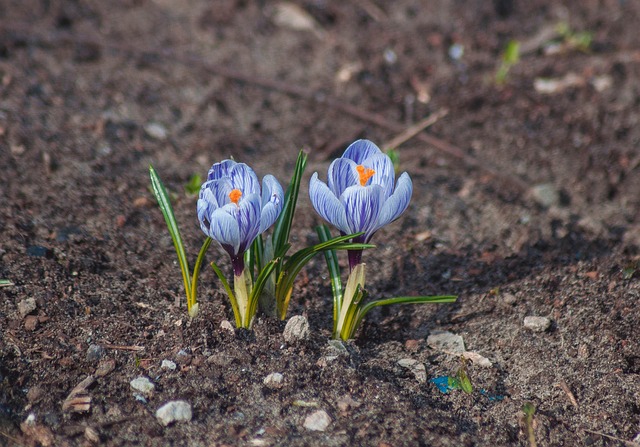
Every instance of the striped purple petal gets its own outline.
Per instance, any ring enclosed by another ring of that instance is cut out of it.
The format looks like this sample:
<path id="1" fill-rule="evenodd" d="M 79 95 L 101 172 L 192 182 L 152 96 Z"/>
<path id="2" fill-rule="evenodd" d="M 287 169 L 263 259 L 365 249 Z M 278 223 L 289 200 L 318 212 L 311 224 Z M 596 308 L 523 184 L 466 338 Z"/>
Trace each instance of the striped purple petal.
<path id="1" fill-rule="evenodd" d="M 368 233 L 373 231 L 377 221 L 384 199 L 384 193 L 383 188 L 379 185 L 372 185 L 364 187 L 359 185 L 347 188 L 340 199 L 346 211 L 346 217 L 349 233 L 363 232 Z"/>
<path id="2" fill-rule="evenodd" d="M 281 186 L 274 176 L 270 175 L 266 175 L 263 179 L 262 186 L 262 208 L 260 220 L 260 227 L 259 232 L 261 233 L 265 231 L 275 223 L 282 210 L 284 202 L 284 193 Z"/>
<path id="3" fill-rule="evenodd" d="M 342 232 L 346 234 L 350 234 L 346 216 L 345 207 L 338 198 L 329 188 L 326 184 L 318 179 L 318 174 L 314 173 L 311 179 L 309 188 L 310 200 L 316 211 L 327 221 L 336 227 Z"/>
<path id="4" fill-rule="evenodd" d="M 348 159 L 353 160 L 357 164 L 363 164 L 363 161 L 375 155 L 382 153 L 378 146 L 372 142 L 368 140 L 361 139 L 356 141 L 349 145 L 342 157 Z"/>
<path id="5" fill-rule="evenodd" d="M 332 162 L 329 168 L 328 173 L 327 185 L 336 197 L 340 197 L 347 188 L 359 184 L 359 176 L 356 169 L 357 164 L 352 160 L 344 158 L 338 158 Z"/>
<path id="6" fill-rule="evenodd" d="M 382 208 L 377 221 L 374 232 L 397 219 L 405 211 L 409 204 L 412 194 L 412 182 L 408 174 L 405 171 L 399 178 L 395 190 L 391 196 L 387 199 Z"/>

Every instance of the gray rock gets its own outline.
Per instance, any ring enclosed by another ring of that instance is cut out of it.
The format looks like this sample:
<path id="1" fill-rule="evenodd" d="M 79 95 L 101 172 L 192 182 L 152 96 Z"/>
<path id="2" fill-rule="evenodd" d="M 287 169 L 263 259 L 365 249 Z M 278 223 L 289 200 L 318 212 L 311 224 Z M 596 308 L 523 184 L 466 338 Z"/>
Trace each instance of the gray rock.
<path id="1" fill-rule="evenodd" d="M 93 344 L 88 347 L 86 354 L 86 360 L 89 362 L 96 362 L 102 359 L 106 352 L 104 348 L 101 345 Z"/>
<path id="2" fill-rule="evenodd" d="M 402 367 L 408 369 L 413 373 L 417 381 L 421 383 L 425 383 L 427 378 L 426 373 L 426 369 L 424 364 L 414 359 L 408 358 L 403 359 L 399 359 L 398 364 Z"/>
<path id="3" fill-rule="evenodd" d="M 155 389 L 155 385 L 146 377 L 141 376 L 130 381 L 130 385 L 132 389 L 146 395 L 152 394 Z"/>
<path id="4" fill-rule="evenodd" d="M 464 342 L 462 337 L 447 331 L 432 331 L 427 339 L 427 344 L 434 349 L 448 353 L 460 354 L 465 351 Z"/>
<path id="5" fill-rule="evenodd" d="M 548 208 L 552 206 L 558 205 L 560 201 L 560 195 L 558 191 L 552 183 L 546 183 L 533 186 L 530 190 L 530 194 L 533 199 L 538 203 L 544 207 Z"/>
<path id="6" fill-rule="evenodd" d="M 36 310 L 37 306 L 35 298 L 31 297 L 20 301 L 17 305 L 19 314 L 23 318 L 32 312 Z"/>
<path id="7" fill-rule="evenodd" d="M 545 332 L 551 325 L 551 321 L 548 317 L 534 316 L 528 316 L 524 318 L 524 327 L 534 332 Z"/>
<path id="8" fill-rule="evenodd" d="M 168 134 L 167 129 L 161 124 L 156 122 L 152 122 L 144 126 L 145 131 L 151 138 L 162 141 L 166 139 Z"/>
<path id="9" fill-rule="evenodd" d="M 156 411 L 156 417 L 162 425 L 167 426 L 174 422 L 189 422 L 192 418 L 192 411 L 191 406 L 188 402 L 180 400 L 167 402 Z"/>
<path id="10" fill-rule="evenodd" d="M 170 360 L 164 359 L 161 364 L 161 369 L 173 371 L 176 370 L 177 366 L 176 363 Z"/>
<path id="11" fill-rule="evenodd" d="M 328 427 L 332 421 L 330 417 L 325 410 L 318 410 L 306 417 L 303 426 L 307 429 L 313 431 L 325 431 Z"/>
<path id="12" fill-rule="evenodd" d="M 275 372 L 274 372 L 265 377 L 263 381 L 264 385 L 268 387 L 269 388 L 273 389 L 282 388 L 283 376 L 281 373 Z"/>
<path id="13" fill-rule="evenodd" d="M 310 330 L 308 321 L 306 317 L 298 315 L 290 318 L 285 327 L 283 334 L 284 338 L 287 343 L 294 343 L 299 341 L 308 339 L 310 335 Z"/>

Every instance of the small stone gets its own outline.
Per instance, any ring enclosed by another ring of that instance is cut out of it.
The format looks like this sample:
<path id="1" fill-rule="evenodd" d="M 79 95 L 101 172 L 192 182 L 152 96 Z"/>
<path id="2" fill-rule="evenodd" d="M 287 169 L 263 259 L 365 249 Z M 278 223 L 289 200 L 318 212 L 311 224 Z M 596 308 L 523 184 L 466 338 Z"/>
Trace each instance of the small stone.
<path id="1" fill-rule="evenodd" d="M 467 352 L 462 353 L 462 357 L 473 362 L 476 365 L 484 367 L 492 367 L 492 362 L 485 357 L 475 352 L 469 351 L 465 351 Z"/>
<path id="2" fill-rule="evenodd" d="M 327 412 L 323 410 L 318 410 L 306 417 L 303 426 L 307 429 L 313 431 L 325 431 L 331 423 L 331 419 Z"/>
<path id="3" fill-rule="evenodd" d="M 231 335 L 235 335 L 235 330 L 231 322 L 227 320 L 223 320 L 220 325 L 220 328 Z"/>
<path id="4" fill-rule="evenodd" d="M 277 389 L 282 387 L 283 377 L 282 373 L 275 372 L 270 374 L 263 380 L 264 385 L 272 389 Z"/>
<path id="5" fill-rule="evenodd" d="M 107 375 L 115 369 L 116 363 L 114 359 L 106 359 L 102 361 L 101 361 L 98 366 L 95 373 L 95 376 L 99 377 L 103 377 Z"/>
<path id="6" fill-rule="evenodd" d="M 37 316 L 32 315 L 28 315 L 24 320 L 25 329 L 29 331 L 33 331 L 37 328 L 38 322 L 38 320 Z"/>
<path id="7" fill-rule="evenodd" d="M 88 347 L 86 354 L 86 360 L 93 363 L 98 361 L 104 356 L 106 351 L 105 350 L 101 345 L 93 344 Z"/>
<path id="8" fill-rule="evenodd" d="M 354 400 L 351 396 L 352 395 L 345 395 L 341 397 L 340 397 L 337 402 L 337 406 L 340 411 L 344 413 L 351 409 L 359 407 L 362 404 L 358 401 Z"/>
<path id="9" fill-rule="evenodd" d="M 188 365 L 191 363 L 192 359 L 192 355 L 190 351 L 190 350 L 185 349 L 181 349 L 176 355 L 176 363 L 182 365 Z"/>
<path id="10" fill-rule="evenodd" d="M 24 319 L 27 315 L 36 310 L 37 306 L 35 298 L 31 297 L 20 301 L 17 305 L 19 314 Z"/>
<path id="11" fill-rule="evenodd" d="M 40 387 L 36 385 L 30 388 L 27 393 L 27 399 L 30 404 L 36 403 L 37 402 L 41 399 L 44 394 L 44 390 Z"/>
<path id="12" fill-rule="evenodd" d="M 503 303 L 510 306 L 515 305 L 517 302 L 517 298 L 514 294 L 510 293 L 507 293 L 503 294 L 502 299 Z"/>
<path id="13" fill-rule="evenodd" d="M 460 354 L 465 351 L 464 342 L 462 337 L 447 331 L 432 331 L 427 339 L 427 344 L 433 348 L 447 353 Z"/>
<path id="14" fill-rule="evenodd" d="M 148 395 L 152 394 L 155 389 L 155 385 L 146 377 L 141 376 L 130 381 L 130 385 L 132 389 L 141 393 Z"/>
<path id="15" fill-rule="evenodd" d="M 546 208 L 559 204 L 560 200 L 560 195 L 558 191 L 554 185 L 549 183 L 534 185 L 530 190 L 530 195 L 537 203 Z"/>
<path id="16" fill-rule="evenodd" d="M 177 400 L 179 401 L 172 401 L 168 402 L 159 408 L 156 412 L 156 417 L 162 425 L 167 426 L 174 422 L 189 422 L 192 418 L 192 412 L 191 405 L 185 401 Z"/>
<path id="17" fill-rule="evenodd" d="M 161 365 L 161 369 L 173 371 L 176 370 L 177 366 L 176 363 L 170 360 L 166 360 L 166 359 L 162 361 Z"/>
<path id="18" fill-rule="evenodd" d="M 167 130 L 161 123 L 153 122 L 145 125 L 144 129 L 148 136 L 154 139 L 162 141 L 166 139 L 168 134 Z"/>
<path id="19" fill-rule="evenodd" d="M 285 327 L 283 334 L 284 338 L 287 343 L 294 343 L 299 341 L 308 339 L 310 335 L 310 330 L 308 321 L 306 317 L 298 315 L 290 318 Z"/>
<path id="20" fill-rule="evenodd" d="M 524 327 L 533 331 L 534 332 L 545 332 L 551 325 L 551 321 L 548 317 L 534 316 L 528 316 L 524 318 Z"/>
<path id="21" fill-rule="evenodd" d="M 399 359 L 398 364 L 402 367 L 408 369 L 413 373 L 417 381 L 421 383 L 426 383 L 426 369 L 423 363 L 417 361 L 417 360 L 409 358 L 404 359 Z"/>

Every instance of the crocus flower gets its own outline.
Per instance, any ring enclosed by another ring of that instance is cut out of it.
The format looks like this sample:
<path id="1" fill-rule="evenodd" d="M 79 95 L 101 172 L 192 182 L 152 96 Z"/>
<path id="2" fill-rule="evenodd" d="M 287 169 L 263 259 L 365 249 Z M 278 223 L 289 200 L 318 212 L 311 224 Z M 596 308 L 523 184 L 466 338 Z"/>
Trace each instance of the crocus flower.
<path id="1" fill-rule="evenodd" d="M 396 185 L 394 167 L 390 158 L 369 140 L 357 140 L 348 147 L 342 157 L 332 161 L 328 171 L 328 180 L 326 184 L 318 178 L 315 172 L 310 181 L 310 199 L 317 212 L 326 220 L 336 227 L 344 235 L 365 232 L 353 241 L 367 243 L 377 230 L 395 220 L 404 212 L 408 205 L 412 194 L 412 181 L 406 172 L 401 174 Z M 352 269 L 361 262 L 362 250 L 349 251 L 349 262 Z"/>
<path id="2" fill-rule="evenodd" d="M 274 176 L 266 175 L 263 179 L 261 189 L 255 172 L 247 165 L 229 159 L 213 165 L 209 171 L 207 179 L 202 185 L 197 204 L 197 212 L 201 228 L 205 234 L 216 240 L 231 257 L 235 276 L 240 276 L 244 270 L 244 254 L 257 236 L 273 225 L 282 210 L 284 196 L 282 187 Z"/>

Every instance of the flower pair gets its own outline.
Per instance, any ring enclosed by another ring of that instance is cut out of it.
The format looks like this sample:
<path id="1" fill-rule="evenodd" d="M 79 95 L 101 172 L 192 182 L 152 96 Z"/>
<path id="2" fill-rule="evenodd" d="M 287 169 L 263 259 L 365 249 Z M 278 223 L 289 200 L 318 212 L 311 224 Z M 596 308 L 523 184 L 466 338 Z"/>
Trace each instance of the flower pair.
<path id="1" fill-rule="evenodd" d="M 408 206 L 412 193 L 412 181 L 406 172 L 401 175 L 396 186 L 394 166 L 390 158 L 373 143 L 367 140 L 358 140 L 349 146 L 342 157 L 332 162 L 329 168 L 327 184 L 318 179 L 317 172 L 312 176 L 309 189 L 311 201 L 317 212 L 340 231 L 342 235 L 364 233 L 353 241 L 367 243 L 377 230 L 398 218 Z M 282 187 L 271 174 L 264 177 L 261 190 L 256 173 L 245 164 L 227 160 L 212 165 L 206 181 L 202 186 L 197 206 L 198 219 L 204 233 L 218 242 L 231 257 L 235 275 L 239 276 L 244 268 L 244 254 L 256 237 L 270 227 L 277 219 L 282 209 L 284 198 Z M 351 269 L 360 263 L 362 250 L 350 250 L 349 255 Z"/>

